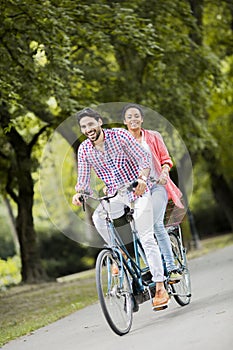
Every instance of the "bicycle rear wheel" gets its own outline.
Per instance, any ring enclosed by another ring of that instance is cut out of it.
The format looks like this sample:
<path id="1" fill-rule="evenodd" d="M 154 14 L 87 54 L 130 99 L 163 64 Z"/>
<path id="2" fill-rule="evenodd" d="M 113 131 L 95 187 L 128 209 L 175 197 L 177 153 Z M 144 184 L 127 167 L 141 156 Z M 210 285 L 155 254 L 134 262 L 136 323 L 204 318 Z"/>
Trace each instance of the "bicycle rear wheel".
<path id="1" fill-rule="evenodd" d="M 190 274 L 188 269 L 186 255 L 185 250 L 181 245 L 180 241 L 176 233 L 171 232 L 169 234 L 171 242 L 175 263 L 178 269 L 182 270 L 182 279 L 177 283 L 171 285 L 172 291 L 174 293 L 173 295 L 176 301 L 179 305 L 184 306 L 190 303 L 191 297 L 191 285 Z"/>
<path id="2" fill-rule="evenodd" d="M 125 270 L 119 271 L 118 275 L 112 275 L 112 268 L 113 264 L 119 265 L 111 250 L 103 249 L 99 254 L 97 258 L 96 265 L 96 282 L 98 295 L 103 313 L 109 325 L 114 332 L 120 336 L 128 333 L 131 327 L 132 323 L 132 309 L 133 307 L 132 302 L 132 298 L 131 287 L 127 271 Z"/>

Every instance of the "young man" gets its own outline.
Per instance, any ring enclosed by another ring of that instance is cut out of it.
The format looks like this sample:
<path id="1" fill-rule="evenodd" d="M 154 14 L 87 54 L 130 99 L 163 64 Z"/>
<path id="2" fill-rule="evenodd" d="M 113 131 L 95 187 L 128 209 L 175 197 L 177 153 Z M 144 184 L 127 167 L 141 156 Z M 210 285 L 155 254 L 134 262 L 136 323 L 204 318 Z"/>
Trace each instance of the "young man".
<path id="1" fill-rule="evenodd" d="M 110 200 L 112 218 L 115 219 L 123 215 L 125 205 L 129 206 L 132 201 L 134 202 L 134 215 L 136 227 L 148 262 L 153 279 L 156 283 L 156 294 L 153 301 L 153 310 L 159 309 L 163 306 L 167 306 L 169 299 L 168 293 L 164 287 L 164 278 L 163 267 L 159 248 L 154 238 L 153 225 L 153 210 L 151 196 L 146 182 L 150 172 L 150 155 L 146 152 L 129 132 L 123 129 L 102 129 L 102 118 L 100 114 L 90 108 L 86 108 L 77 114 L 77 118 L 81 131 L 87 138 L 80 146 L 78 152 L 78 181 L 75 188 L 77 192 L 73 197 L 72 203 L 81 207 L 80 196 L 81 191 L 90 191 L 90 178 L 91 168 L 93 168 L 97 176 L 105 183 L 109 195 L 114 194 L 117 189 L 123 184 L 137 180 L 138 184 L 134 193 L 123 195 L 118 195 Z M 108 244 L 109 242 L 108 232 L 104 219 L 98 214 L 102 207 L 98 206 L 93 215 L 93 221 L 96 228 L 99 233 Z"/>

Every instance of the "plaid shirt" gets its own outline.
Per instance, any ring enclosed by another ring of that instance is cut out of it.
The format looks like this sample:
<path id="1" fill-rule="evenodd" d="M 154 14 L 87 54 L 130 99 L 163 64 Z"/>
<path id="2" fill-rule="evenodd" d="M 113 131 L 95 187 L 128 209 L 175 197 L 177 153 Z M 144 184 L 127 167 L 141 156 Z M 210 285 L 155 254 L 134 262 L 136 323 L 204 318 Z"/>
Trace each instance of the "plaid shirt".
<path id="1" fill-rule="evenodd" d="M 97 176 L 106 184 L 109 194 L 114 194 L 119 186 L 138 179 L 140 169 L 150 168 L 150 155 L 145 151 L 131 134 L 127 130 L 118 128 L 113 129 L 104 129 L 104 152 L 98 150 L 93 146 L 92 142 L 88 139 L 81 143 L 78 152 L 78 182 L 75 188 L 77 192 L 81 190 L 91 192 L 90 185 L 91 168 L 93 168 Z"/>

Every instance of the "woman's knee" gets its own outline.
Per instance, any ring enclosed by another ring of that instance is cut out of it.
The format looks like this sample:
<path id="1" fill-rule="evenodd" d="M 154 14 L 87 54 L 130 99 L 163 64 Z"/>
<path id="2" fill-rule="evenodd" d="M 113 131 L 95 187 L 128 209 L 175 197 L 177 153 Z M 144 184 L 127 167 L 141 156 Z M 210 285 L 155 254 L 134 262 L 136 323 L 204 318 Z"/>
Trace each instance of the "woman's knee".
<path id="1" fill-rule="evenodd" d="M 155 223 L 154 225 L 154 229 L 156 236 L 165 236 L 166 234 L 166 230 L 163 223 Z"/>

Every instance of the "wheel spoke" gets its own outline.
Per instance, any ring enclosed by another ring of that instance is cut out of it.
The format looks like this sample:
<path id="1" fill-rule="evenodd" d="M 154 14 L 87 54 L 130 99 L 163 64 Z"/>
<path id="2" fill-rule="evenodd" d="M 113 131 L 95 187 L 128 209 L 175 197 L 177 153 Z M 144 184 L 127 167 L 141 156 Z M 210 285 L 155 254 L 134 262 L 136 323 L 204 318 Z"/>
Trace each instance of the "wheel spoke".
<path id="1" fill-rule="evenodd" d="M 172 293 L 174 297 L 178 304 L 182 306 L 186 305 L 190 303 L 191 295 L 191 286 L 190 275 L 187 264 L 186 256 L 185 252 L 181 246 L 181 243 L 176 233 L 169 233 L 169 234 L 172 246 L 173 253 L 175 262 L 178 270 L 179 268 L 182 272 L 182 277 L 180 281 L 171 285 Z"/>
<path id="2" fill-rule="evenodd" d="M 110 250 L 103 250 L 99 255 L 97 259 L 96 266 L 96 277 L 97 289 L 100 302 L 104 315 L 108 323 L 114 332 L 120 335 L 126 334 L 130 330 L 132 323 L 132 312 L 131 289 L 129 279 L 126 271 L 119 271 L 119 276 L 112 276 L 112 266 L 117 263 Z"/>

